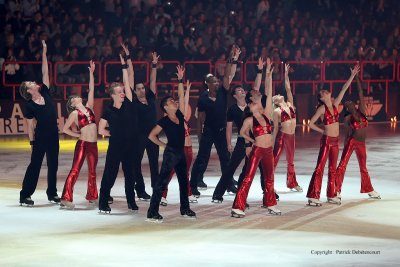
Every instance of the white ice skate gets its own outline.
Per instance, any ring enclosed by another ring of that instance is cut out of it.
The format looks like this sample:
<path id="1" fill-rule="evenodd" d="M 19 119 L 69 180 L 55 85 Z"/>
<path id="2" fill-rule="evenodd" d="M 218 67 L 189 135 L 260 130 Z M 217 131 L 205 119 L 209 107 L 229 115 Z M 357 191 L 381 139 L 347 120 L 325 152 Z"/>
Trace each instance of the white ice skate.
<path id="1" fill-rule="evenodd" d="M 160 205 L 165 206 L 169 205 L 168 204 L 168 202 L 166 198 L 162 197 L 160 203 Z"/>
<path id="2" fill-rule="evenodd" d="M 322 202 L 318 199 L 314 198 L 308 198 L 308 204 L 306 205 L 311 206 L 319 207 L 322 206 Z"/>
<path id="3" fill-rule="evenodd" d="M 341 199 L 338 198 L 338 197 L 335 197 L 331 198 L 327 198 L 327 202 L 331 204 L 341 205 Z"/>
<path id="4" fill-rule="evenodd" d="M 268 211 L 269 214 L 274 215 L 281 215 L 281 212 L 278 208 L 277 210 L 276 204 L 275 206 L 271 206 L 267 207 Z"/>
<path id="5" fill-rule="evenodd" d="M 381 197 L 379 193 L 375 191 L 372 191 L 368 193 L 368 196 L 373 199 L 381 199 Z"/>
<path id="6" fill-rule="evenodd" d="M 245 217 L 245 212 L 239 209 L 232 209 L 231 212 L 231 217 L 237 218 L 241 218 Z"/>
<path id="7" fill-rule="evenodd" d="M 292 191 L 303 192 L 303 188 L 302 187 L 298 185 L 299 186 L 297 186 L 293 188 L 291 188 Z"/>
<path id="8" fill-rule="evenodd" d="M 341 200 L 342 196 L 341 198 L 341 192 L 337 192 L 336 197 L 337 198 Z"/>
<path id="9" fill-rule="evenodd" d="M 63 209 L 65 209 L 74 210 L 75 206 L 75 204 L 69 201 L 63 200 L 61 200 L 60 208 Z"/>
<path id="10" fill-rule="evenodd" d="M 192 203 L 198 203 L 198 202 L 197 198 L 193 195 L 190 195 L 188 198 L 189 202 Z"/>

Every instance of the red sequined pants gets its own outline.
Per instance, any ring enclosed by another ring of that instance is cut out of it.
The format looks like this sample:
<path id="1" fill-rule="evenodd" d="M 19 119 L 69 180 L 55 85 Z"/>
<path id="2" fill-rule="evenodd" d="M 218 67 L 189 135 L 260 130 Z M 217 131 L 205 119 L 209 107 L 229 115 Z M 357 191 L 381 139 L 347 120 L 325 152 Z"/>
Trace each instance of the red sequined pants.
<path id="1" fill-rule="evenodd" d="M 327 195 L 328 198 L 332 198 L 336 196 L 335 186 L 336 166 L 338 157 L 339 147 L 338 140 L 340 139 L 337 137 L 330 137 L 323 135 L 320 142 L 320 149 L 318 158 L 317 165 L 311 179 L 306 197 L 311 198 L 320 199 L 321 188 L 322 184 L 322 179 L 324 171 L 325 163 L 329 157 L 329 170 L 328 174 Z"/>
<path id="2" fill-rule="evenodd" d="M 188 182 L 188 196 L 191 196 L 192 194 L 190 185 L 189 180 L 190 175 L 189 171 L 193 160 L 193 155 L 192 146 L 185 146 L 184 148 L 184 152 L 186 159 L 187 172 Z M 168 184 L 169 184 L 171 180 L 175 173 L 175 172 L 176 171 L 172 170 L 170 175 L 168 179 Z M 163 198 L 167 198 L 168 190 L 168 186 L 164 191 L 162 195 Z"/>
<path id="3" fill-rule="evenodd" d="M 98 198 L 98 194 L 96 182 L 96 168 L 98 160 L 98 153 L 97 142 L 89 142 L 78 140 L 75 147 L 74 157 L 72 167 L 68 176 L 65 183 L 62 195 L 62 199 L 68 201 L 73 202 L 73 189 L 84 161 L 87 157 L 88 169 L 88 185 L 86 197 L 87 200 L 95 200 Z"/>
<path id="4" fill-rule="evenodd" d="M 287 164 L 287 187 L 291 189 L 296 187 L 298 184 L 296 178 L 294 163 L 295 139 L 295 134 L 287 134 L 280 131 L 276 137 L 273 154 L 274 154 L 274 172 L 276 168 L 282 152 L 284 147 L 285 151 Z"/>
<path id="5" fill-rule="evenodd" d="M 265 197 L 264 198 L 264 205 L 270 207 L 276 205 L 276 200 L 274 190 L 274 161 L 272 147 L 264 148 L 254 146 L 250 154 L 246 171 L 245 177 L 237 192 L 232 208 L 235 209 L 239 209 L 244 211 L 248 194 L 250 187 L 255 175 L 259 164 L 261 164 L 264 174 L 265 187 L 264 190 Z"/>
<path id="6" fill-rule="evenodd" d="M 358 160 L 361 176 L 361 186 L 360 193 L 368 193 L 374 190 L 371 181 L 366 165 L 366 157 L 367 159 L 365 142 L 357 141 L 356 139 L 349 137 L 346 141 L 339 165 L 336 172 L 337 177 L 336 178 L 336 191 L 341 193 L 342 183 L 343 185 L 344 176 L 348 162 L 354 150 Z"/>

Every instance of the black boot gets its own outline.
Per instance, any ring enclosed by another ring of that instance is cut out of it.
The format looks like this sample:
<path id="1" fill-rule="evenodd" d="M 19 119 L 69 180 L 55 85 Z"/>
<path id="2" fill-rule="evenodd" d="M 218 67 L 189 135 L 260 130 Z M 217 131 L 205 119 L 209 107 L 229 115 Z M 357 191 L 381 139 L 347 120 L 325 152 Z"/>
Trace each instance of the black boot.
<path id="1" fill-rule="evenodd" d="M 112 198 L 114 197 L 109 196 L 108 199 L 108 204 L 113 204 L 114 199 Z"/>
<path id="2" fill-rule="evenodd" d="M 156 211 L 150 211 L 150 209 L 147 213 L 147 221 L 154 222 L 161 222 L 163 221 L 163 217 Z"/>
<path id="3" fill-rule="evenodd" d="M 139 208 L 135 202 L 130 202 L 132 203 L 128 203 L 128 209 L 132 210 L 133 211 L 138 211 Z"/>
<path id="4" fill-rule="evenodd" d="M 221 196 L 213 195 L 212 200 L 213 203 L 222 203 L 223 201 L 223 197 Z"/>
<path id="5" fill-rule="evenodd" d="M 143 201 L 150 201 L 151 197 L 148 193 L 147 195 L 147 192 L 143 191 L 144 192 L 137 192 L 137 198 L 138 198 Z"/>
<path id="6" fill-rule="evenodd" d="M 197 188 L 198 187 L 194 188 L 191 188 L 191 189 L 193 196 L 196 196 L 194 197 L 199 198 L 201 194 Z"/>
<path id="7" fill-rule="evenodd" d="M 109 207 L 108 203 L 100 202 L 99 203 L 99 212 L 109 213 L 111 212 L 111 208 Z"/>
<path id="8" fill-rule="evenodd" d="M 207 184 L 202 180 L 198 182 L 197 185 L 200 190 L 207 190 Z"/>
<path id="9" fill-rule="evenodd" d="M 60 197 L 58 195 L 54 195 L 56 196 L 48 197 L 48 200 L 52 203 L 59 204 L 61 201 Z"/>
<path id="10" fill-rule="evenodd" d="M 232 184 L 232 185 L 228 187 L 227 192 L 229 193 L 236 194 L 238 190 L 236 186 Z"/>
<path id="11" fill-rule="evenodd" d="M 20 202 L 19 200 L 20 206 L 22 206 L 24 204 L 28 206 L 29 207 L 33 207 L 34 205 L 34 201 L 29 197 L 25 198 L 20 198 Z"/>
<path id="12" fill-rule="evenodd" d="M 189 208 L 185 209 L 180 211 L 182 216 L 184 217 L 191 218 L 196 218 L 196 213 Z"/>

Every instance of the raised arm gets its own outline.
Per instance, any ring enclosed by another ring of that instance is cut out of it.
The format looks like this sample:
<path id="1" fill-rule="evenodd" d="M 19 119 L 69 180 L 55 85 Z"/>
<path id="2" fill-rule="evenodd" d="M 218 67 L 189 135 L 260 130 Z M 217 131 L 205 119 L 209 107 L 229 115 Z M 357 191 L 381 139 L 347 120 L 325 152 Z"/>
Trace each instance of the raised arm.
<path id="1" fill-rule="evenodd" d="M 190 93 L 191 84 L 189 80 L 187 80 L 186 83 L 186 91 L 184 97 L 184 116 L 186 121 L 189 121 L 190 117 L 189 118 L 185 117 L 187 116 L 189 107 Z"/>
<path id="2" fill-rule="evenodd" d="M 265 64 L 265 63 L 261 57 L 259 57 L 257 67 L 257 73 L 254 84 L 254 88 L 252 89 L 259 91 L 260 89 L 262 79 L 262 75 L 263 67 Z"/>
<path id="3" fill-rule="evenodd" d="M 128 66 L 125 61 L 121 54 L 119 54 L 122 68 L 123 78 L 124 89 L 126 98 L 128 98 L 132 103 L 132 91 L 129 85 L 128 72 Z"/>
<path id="4" fill-rule="evenodd" d="M 95 64 L 91 59 L 90 64 L 89 68 L 88 66 L 89 72 L 89 87 L 88 100 L 86 104 L 86 107 L 93 109 L 94 105 L 94 78 Z"/>
<path id="5" fill-rule="evenodd" d="M 128 77 L 129 85 L 131 89 L 134 89 L 134 71 L 132 61 L 130 56 L 130 52 L 129 51 L 128 46 L 126 46 L 122 43 L 121 42 L 121 46 L 123 49 L 125 54 L 124 57 L 125 61 L 128 65 Z"/>
<path id="6" fill-rule="evenodd" d="M 153 52 L 152 55 L 152 65 L 150 77 L 150 89 L 155 95 L 156 93 L 156 87 L 157 69 L 157 64 L 160 56 L 155 52 Z"/>
<path id="7" fill-rule="evenodd" d="M 359 75 L 356 76 L 356 77 L 358 93 L 359 101 L 359 109 L 361 113 L 366 114 L 366 105 L 363 93 L 363 90 L 361 82 Z"/>
<path id="8" fill-rule="evenodd" d="M 111 136 L 109 130 L 106 129 L 107 125 L 108 125 L 108 121 L 102 118 L 101 118 L 99 122 L 98 129 L 98 134 L 100 135 L 107 136 Z"/>
<path id="9" fill-rule="evenodd" d="M 42 40 L 42 77 L 43 84 L 45 84 L 49 89 L 49 83 L 50 85 L 49 78 L 49 73 L 47 57 L 47 46 L 44 40 Z"/>
<path id="10" fill-rule="evenodd" d="M 228 91 L 230 89 L 230 85 L 235 75 L 237 66 L 237 61 L 241 52 L 240 48 L 233 46 L 231 53 L 230 52 L 230 57 L 227 62 L 223 79 L 223 86 L 226 91 Z"/>
<path id="11" fill-rule="evenodd" d="M 149 135 L 148 137 L 152 142 L 161 147 L 166 147 L 167 145 L 158 138 L 158 136 L 162 130 L 162 127 L 158 125 L 156 125 L 152 130 Z"/>
<path id="12" fill-rule="evenodd" d="M 79 138 L 80 137 L 80 133 L 76 132 L 71 130 L 71 127 L 76 120 L 77 118 L 77 113 L 78 112 L 74 111 L 70 113 L 68 118 L 65 123 L 63 128 L 63 132 L 68 135 L 71 136 Z"/>
<path id="13" fill-rule="evenodd" d="M 285 64 L 285 75 L 284 73 L 285 79 L 285 88 L 287 96 L 287 99 L 289 103 L 293 106 L 294 106 L 293 94 L 292 93 L 290 83 L 289 76 L 290 66 L 289 64 Z"/>
<path id="14" fill-rule="evenodd" d="M 309 123 L 310 128 L 314 130 L 323 134 L 324 133 L 324 129 L 321 128 L 316 125 L 315 123 L 321 116 L 325 111 L 325 107 L 324 106 L 320 106 L 317 110 L 316 112 L 310 120 L 310 125 Z"/>
<path id="15" fill-rule="evenodd" d="M 264 114 L 270 119 L 271 119 L 272 111 L 272 74 L 273 72 L 272 63 L 270 59 L 271 58 L 267 58 L 266 65 L 265 88 L 265 94 L 267 98 L 266 101 L 266 106 L 264 110 Z"/>
<path id="16" fill-rule="evenodd" d="M 179 65 L 175 68 L 177 69 L 177 73 L 176 73 L 178 81 L 178 89 L 179 105 L 179 109 L 184 115 L 185 109 L 185 105 L 183 79 L 184 74 L 185 70 L 182 65 Z"/>
<path id="17" fill-rule="evenodd" d="M 354 78 L 360 70 L 360 66 L 358 65 L 356 65 L 352 70 L 350 67 L 351 73 L 351 74 L 349 78 L 343 86 L 338 96 L 335 98 L 334 103 L 335 106 L 338 106 L 341 102 L 344 96 L 344 95 L 349 87 Z"/>

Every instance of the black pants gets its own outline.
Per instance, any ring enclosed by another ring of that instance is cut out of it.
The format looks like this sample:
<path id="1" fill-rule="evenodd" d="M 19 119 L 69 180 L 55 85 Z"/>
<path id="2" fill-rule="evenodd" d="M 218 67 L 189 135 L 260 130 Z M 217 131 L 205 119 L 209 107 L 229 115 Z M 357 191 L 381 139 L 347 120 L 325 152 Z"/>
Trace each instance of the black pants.
<path id="1" fill-rule="evenodd" d="M 197 189 L 197 184 L 202 178 L 207 167 L 210 156 L 211 150 L 213 144 L 215 145 L 220 162 L 221 171 L 224 172 L 227 166 L 229 159 L 229 153 L 227 148 L 226 137 L 226 128 L 214 129 L 216 130 L 206 127 L 205 127 L 203 131 L 199 146 L 199 150 L 191 172 L 190 184 L 192 189 Z"/>
<path id="2" fill-rule="evenodd" d="M 113 186 L 117 177 L 120 163 L 122 163 L 122 169 L 124 174 L 125 180 L 125 191 L 127 203 L 135 203 L 135 193 L 133 189 L 135 180 L 134 172 L 134 168 L 132 166 L 135 159 L 135 154 L 134 147 L 131 145 L 126 146 L 118 144 L 118 145 L 110 143 L 107 151 L 105 165 L 103 175 L 101 182 L 100 194 L 99 203 L 107 203 L 110 193 L 111 189 Z"/>
<path id="3" fill-rule="evenodd" d="M 243 137 L 238 137 L 236 144 L 229 161 L 225 171 L 223 172 L 221 177 L 217 185 L 213 194 L 214 196 L 221 197 L 223 196 L 228 187 L 232 185 L 234 173 L 244 158 L 245 158 L 245 163 L 242 169 L 241 173 L 239 177 L 238 183 L 239 187 L 244 178 L 248 159 L 247 160 L 246 154 L 245 141 Z M 264 181 L 261 177 L 261 187 L 263 191 L 263 187 Z M 259 168 L 261 172 L 261 176 L 262 178 L 262 169 L 260 164 Z"/>
<path id="4" fill-rule="evenodd" d="M 20 193 L 20 197 L 21 199 L 29 197 L 34 193 L 37 185 L 40 171 L 45 153 L 48 167 L 48 172 L 47 176 L 48 186 L 46 191 L 47 197 L 52 197 L 57 195 L 57 190 L 56 186 L 57 180 L 58 160 L 59 150 L 59 141 L 58 136 L 55 138 L 44 140 L 36 140 L 32 148 L 31 161 L 26 171 Z"/>
<path id="5" fill-rule="evenodd" d="M 134 162 L 134 170 L 136 170 L 135 178 L 136 176 L 136 182 L 135 186 L 136 192 L 141 193 L 145 191 L 145 186 L 144 179 L 142 173 L 141 165 L 143 158 L 145 150 L 147 151 L 149 162 L 151 177 L 151 186 L 153 189 L 155 185 L 159 178 L 158 162 L 159 154 L 159 147 L 148 139 L 148 136 L 140 133 L 138 139 L 135 145 L 135 150 L 137 154 L 137 157 Z"/>
<path id="6" fill-rule="evenodd" d="M 163 156 L 163 160 L 160 172 L 160 179 L 156 183 L 155 187 L 153 188 L 153 192 L 150 203 L 149 212 L 159 211 L 159 204 L 161 200 L 162 194 L 167 187 L 169 182 L 169 177 L 173 169 L 175 170 L 177 177 L 179 185 L 181 210 L 189 209 L 188 192 L 188 184 L 187 169 L 186 160 L 183 147 L 182 149 L 176 149 L 169 147 L 167 147 L 164 152 Z"/>

